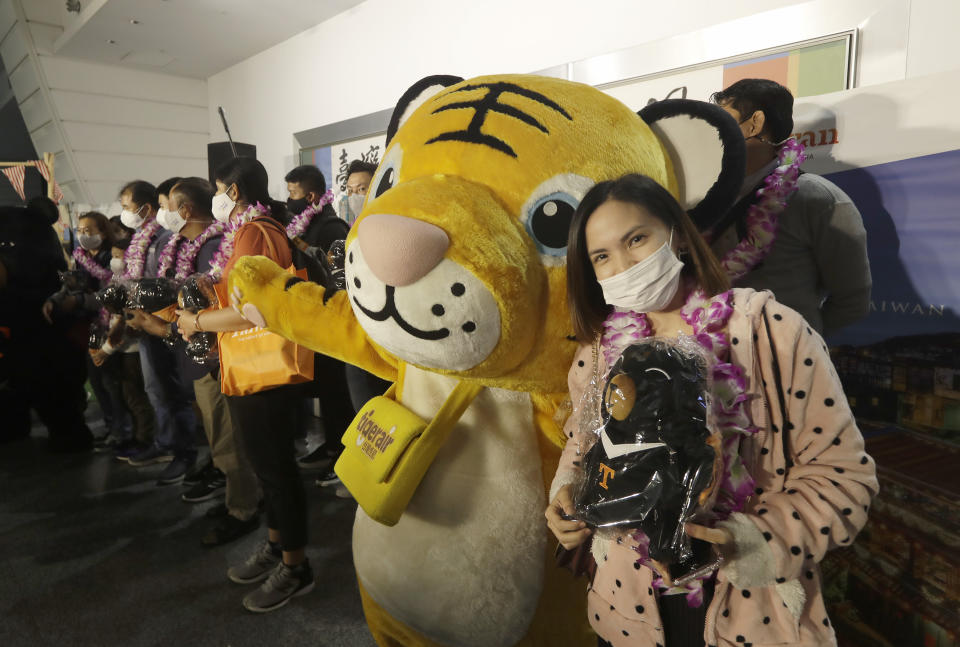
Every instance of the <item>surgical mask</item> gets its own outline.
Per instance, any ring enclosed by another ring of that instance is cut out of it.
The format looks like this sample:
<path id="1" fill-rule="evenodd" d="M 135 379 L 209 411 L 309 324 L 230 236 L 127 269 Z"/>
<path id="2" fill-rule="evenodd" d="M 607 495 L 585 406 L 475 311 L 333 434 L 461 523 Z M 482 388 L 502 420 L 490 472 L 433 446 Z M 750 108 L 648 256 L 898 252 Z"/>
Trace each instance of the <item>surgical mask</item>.
<path id="1" fill-rule="evenodd" d="M 137 229 L 143 224 L 144 218 L 139 215 L 140 213 L 146 205 L 142 205 L 135 213 L 124 208 L 121 212 L 121 222 L 127 227 L 133 229 Z"/>
<path id="2" fill-rule="evenodd" d="M 183 228 L 186 223 L 186 220 L 180 216 L 179 211 L 173 211 L 161 208 L 158 212 L 157 216 L 157 220 L 160 225 L 171 232 L 177 233 Z"/>
<path id="3" fill-rule="evenodd" d="M 361 194 L 346 194 L 342 196 L 338 205 L 338 215 L 349 224 L 352 224 L 360 214 L 363 206 L 365 195 Z"/>
<path id="4" fill-rule="evenodd" d="M 110 262 L 110 268 L 113 274 L 118 275 L 124 271 L 125 267 L 125 263 L 123 258 L 113 257 Z"/>
<path id="5" fill-rule="evenodd" d="M 679 285 L 680 275 L 684 263 L 678 259 L 671 248 L 673 230 L 671 230 L 670 241 L 664 244 L 649 257 L 618 274 L 599 281 L 606 304 L 642 313 L 651 312 L 659 312 L 669 304 L 676 294 Z"/>
<path id="6" fill-rule="evenodd" d="M 82 248 L 88 251 L 91 251 L 99 249 L 103 239 L 101 235 L 97 234 L 90 235 L 86 234 L 80 234 L 78 237 L 78 241 Z"/>
<path id="7" fill-rule="evenodd" d="M 287 203 L 287 209 L 290 214 L 296 216 L 306 210 L 309 205 L 308 200 L 304 198 L 296 199 L 288 198 Z"/>
<path id="8" fill-rule="evenodd" d="M 212 202 L 212 212 L 215 219 L 222 223 L 227 223 L 233 210 L 236 206 L 236 202 L 230 198 L 226 191 L 214 196 Z"/>

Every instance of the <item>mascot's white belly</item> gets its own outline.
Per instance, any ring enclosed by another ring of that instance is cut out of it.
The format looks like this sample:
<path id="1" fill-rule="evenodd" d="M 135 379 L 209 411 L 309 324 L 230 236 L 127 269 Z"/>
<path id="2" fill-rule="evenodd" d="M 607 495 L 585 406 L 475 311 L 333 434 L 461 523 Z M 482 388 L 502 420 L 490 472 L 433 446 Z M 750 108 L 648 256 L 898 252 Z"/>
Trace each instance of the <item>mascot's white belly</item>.
<path id="1" fill-rule="evenodd" d="M 482 390 L 459 421 L 424 478 L 399 522 L 391 528 L 377 523 L 358 508 L 353 537 L 354 558 L 358 576 L 369 595 L 391 615 L 438 642 L 457 647 L 492 647 L 513 645 L 525 635 L 541 593 L 546 532 L 542 513 L 546 505 L 532 407 L 528 394 L 490 388 Z M 455 379 L 406 366 L 401 403 L 424 419 L 430 420 L 456 385 Z"/>

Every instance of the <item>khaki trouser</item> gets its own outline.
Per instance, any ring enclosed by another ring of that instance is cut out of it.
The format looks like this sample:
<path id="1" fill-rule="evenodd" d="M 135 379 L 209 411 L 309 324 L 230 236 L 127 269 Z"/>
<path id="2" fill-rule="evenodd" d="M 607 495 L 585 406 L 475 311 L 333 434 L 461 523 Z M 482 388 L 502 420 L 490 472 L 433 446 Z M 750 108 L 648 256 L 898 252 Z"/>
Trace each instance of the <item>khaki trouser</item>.
<path id="1" fill-rule="evenodd" d="M 225 396 L 221 393 L 219 380 L 210 373 L 203 377 L 193 381 L 197 405 L 201 412 L 204 430 L 210 447 L 211 456 L 214 466 L 223 472 L 226 478 L 226 488 L 225 503 L 230 514 L 241 520 L 246 520 L 256 514 L 261 493 L 258 479 L 247 457 L 245 445 L 236 435 L 231 419 Z"/>

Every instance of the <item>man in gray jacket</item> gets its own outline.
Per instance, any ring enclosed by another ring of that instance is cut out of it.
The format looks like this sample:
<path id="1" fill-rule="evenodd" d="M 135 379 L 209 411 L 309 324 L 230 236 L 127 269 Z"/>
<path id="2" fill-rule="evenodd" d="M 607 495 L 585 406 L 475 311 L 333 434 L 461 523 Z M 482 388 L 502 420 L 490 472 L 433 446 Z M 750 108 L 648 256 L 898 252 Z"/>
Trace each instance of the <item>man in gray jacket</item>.
<path id="1" fill-rule="evenodd" d="M 798 311 L 819 333 L 830 333 L 865 316 L 869 310 L 871 278 L 866 246 L 866 234 L 859 211 L 845 193 L 831 182 L 815 174 L 801 172 L 796 190 L 778 216 L 776 237 L 768 253 L 744 276 L 736 282 L 736 286 L 771 290 L 779 301 Z M 779 146 L 789 137 L 793 128 L 793 98 L 788 89 L 773 81 L 758 79 L 744 79 L 713 95 L 712 100 L 734 117 L 740 125 L 747 144 L 746 178 L 738 202 L 715 228 L 712 247 L 720 259 L 747 236 L 747 214 L 766 178 L 776 167 Z"/>

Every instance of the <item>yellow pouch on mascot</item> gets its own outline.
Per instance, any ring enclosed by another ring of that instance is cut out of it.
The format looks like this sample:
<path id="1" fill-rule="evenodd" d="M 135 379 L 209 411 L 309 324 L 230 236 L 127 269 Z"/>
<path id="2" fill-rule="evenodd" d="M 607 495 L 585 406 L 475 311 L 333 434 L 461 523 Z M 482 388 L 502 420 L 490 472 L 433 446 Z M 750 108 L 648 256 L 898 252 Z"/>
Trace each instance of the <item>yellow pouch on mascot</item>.
<path id="1" fill-rule="evenodd" d="M 345 448 L 335 466 L 335 472 L 369 517 L 391 527 L 398 522 L 423 477 L 460 417 L 483 387 L 477 384 L 461 381 L 455 387 L 433 419 L 428 423 L 395 400 L 395 384 L 383 395 L 369 400 L 360 411 L 342 437 Z"/>

